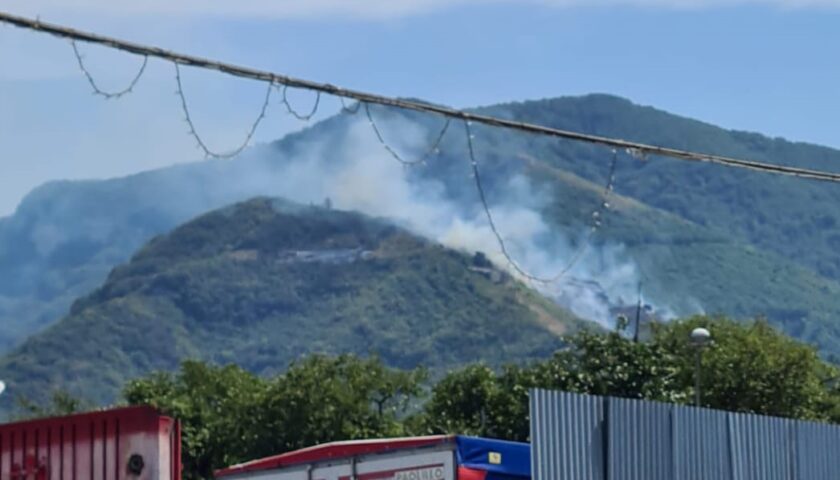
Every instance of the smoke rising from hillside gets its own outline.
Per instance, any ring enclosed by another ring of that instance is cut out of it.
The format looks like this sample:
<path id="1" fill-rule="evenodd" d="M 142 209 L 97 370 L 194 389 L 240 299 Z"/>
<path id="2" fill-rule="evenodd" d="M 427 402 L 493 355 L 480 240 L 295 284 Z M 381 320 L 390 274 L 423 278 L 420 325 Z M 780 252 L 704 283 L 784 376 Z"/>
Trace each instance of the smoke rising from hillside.
<path id="1" fill-rule="evenodd" d="M 497 265 L 513 272 L 500 250 L 483 211 L 474 204 L 464 205 L 448 197 L 443 184 L 434 180 L 417 178 L 409 169 L 391 157 L 377 141 L 366 122 L 354 122 L 337 143 L 313 143 L 304 148 L 305 153 L 285 163 L 275 171 L 276 159 L 264 158 L 258 163 L 272 169 L 270 173 L 251 169 L 252 181 L 265 186 L 268 178 L 273 184 L 273 194 L 302 203 L 322 204 L 328 197 L 334 208 L 359 211 L 372 216 L 387 218 L 423 236 L 468 253 L 482 251 Z M 500 188 L 495 188 L 491 207 L 495 220 L 511 254 L 524 270 L 541 277 L 552 277 L 565 268 L 578 247 L 571 245 L 566 236 L 552 230 L 540 214 L 540 209 L 550 198 L 546 192 L 536 191 L 524 176 L 513 176 Z M 550 285 L 532 284 L 536 288 L 581 316 L 611 328 L 615 324 L 610 308 L 614 304 L 634 304 L 639 271 L 619 245 L 590 250 L 562 281 Z M 396 127 L 392 122 L 387 128 L 399 142 L 394 146 L 403 152 L 422 152 L 427 146 L 427 135 L 416 125 L 403 121 Z M 463 160 L 463 184 L 476 195 L 466 159 Z"/>
<path id="2" fill-rule="evenodd" d="M 281 197 L 304 204 L 322 205 L 328 197 L 335 208 L 360 211 L 371 216 L 387 218 L 421 235 L 466 253 L 483 252 L 498 266 L 510 269 L 478 203 L 463 137 L 453 128 L 446 143 L 447 161 L 456 162 L 436 179 L 400 164 L 383 148 L 366 122 L 359 120 L 301 141 L 290 149 L 260 145 L 234 161 L 208 161 L 101 182 L 48 184 L 32 192 L 16 214 L 8 219 L 6 235 L 25 236 L 41 258 L 63 258 L 67 252 L 94 253 L 86 262 L 102 275 L 125 259 L 150 238 L 207 211 L 260 195 Z M 523 176 L 512 175 L 488 190 L 493 216 L 512 256 L 524 270 L 541 277 L 551 277 L 563 270 L 578 248 L 567 235 L 554 231 L 540 213 L 552 200 L 551 193 L 537 189 Z M 532 286 L 584 318 L 592 319 L 612 328 L 615 316 L 610 306 L 635 303 L 639 269 L 619 244 L 589 249 L 564 280 L 556 284 Z M 408 156 L 429 147 L 429 131 L 399 116 L 379 125 L 391 145 Z M 15 284 L 37 292 L 45 278 L 65 278 L 54 272 L 33 267 L 45 263 L 17 255 L 8 258 L 21 264 L 14 272 Z M 0 290 L 0 318 L 21 313 L 19 308 L 4 309 Z M 85 284 L 71 291 L 80 294 L 92 287 Z M 95 274 L 87 280 L 94 286 L 100 279 Z M 571 238 L 580 238 L 583 232 L 572 232 Z M 58 299 L 54 309 L 61 310 L 63 304 Z M 486 170 L 488 178 L 497 172 Z"/>

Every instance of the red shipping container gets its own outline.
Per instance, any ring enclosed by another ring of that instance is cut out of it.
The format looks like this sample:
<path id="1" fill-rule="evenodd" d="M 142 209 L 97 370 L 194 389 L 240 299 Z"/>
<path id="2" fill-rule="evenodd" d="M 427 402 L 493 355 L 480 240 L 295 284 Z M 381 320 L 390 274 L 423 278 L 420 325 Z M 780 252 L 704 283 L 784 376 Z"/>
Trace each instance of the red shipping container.
<path id="1" fill-rule="evenodd" d="M 152 408 L 140 406 L 0 425 L 0 480 L 181 480 L 180 450 L 180 428 L 178 422 L 160 414 Z"/>

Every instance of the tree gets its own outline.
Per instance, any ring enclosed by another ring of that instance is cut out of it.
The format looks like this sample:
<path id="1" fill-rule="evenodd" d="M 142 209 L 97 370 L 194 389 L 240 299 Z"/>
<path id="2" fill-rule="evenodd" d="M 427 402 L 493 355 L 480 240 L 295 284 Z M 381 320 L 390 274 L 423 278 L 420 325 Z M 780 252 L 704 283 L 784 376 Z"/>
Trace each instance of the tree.
<path id="1" fill-rule="evenodd" d="M 291 365 L 285 373 L 269 380 L 257 377 L 236 366 L 218 367 L 195 361 L 184 362 L 178 374 L 156 373 L 129 383 L 123 394 L 130 404 L 150 404 L 182 421 L 184 477 L 188 479 L 211 478 L 215 469 L 244 461 L 329 441 L 405 434 L 402 418 L 413 406 L 411 402 L 421 394 L 421 386 L 426 379 L 426 372 L 421 369 L 406 372 L 385 367 L 378 359 L 365 359 L 347 355 L 337 357 L 311 356 Z"/>
<path id="2" fill-rule="evenodd" d="M 69 415 L 92 408 L 90 403 L 80 398 L 76 397 L 64 390 L 55 390 L 46 404 L 41 404 L 22 397 L 18 398 L 17 401 L 19 412 L 15 417 L 19 420 L 23 420 L 48 417 Z"/>
<path id="3" fill-rule="evenodd" d="M 412 401 L 418 398 L 422 392 L 421 386 L 427 378 L 426 370 L 402 371 L 385 367 L 379 359 L 361 359 L 354 356 L 345 355 L 337 357 L 312 356 L 291 365 L 287 372 L 271 382 L 261 413 L 266 440 L 261 453 L 269 454 L 296 449 L 328 441 L 404 435 L 406 431 L 402 419 L 413 406 Z"/>
<path id="4" fill-rule="evenodd" d="M 216 468 L 329 441 L 434 433 L 468 434 L 527 441 L 529 434 L 529 389 L 544 388 L 610 396 L 687 403 L 693 400 L 695 353 L 689 343 L 689 332 L 700 325 L 711 330 L 715 342 L 703 352 L 703 405 L 720 409 L 806 419 L 840 421 L 840 369 L 819 357 L 815 349 L 791 339 L 760 320 L 742 323 L 719 317 L 701 317 L 653 325 L 646 341 L 633 342 L 621 332 L 582 331 L 566 338 L 566 346 L 550 358 L 527 365 L 511 365 L 498 369 L 476 363 L 448 373 L 432 387 L 429 400 L 419 405 L 428 377 L 424 369 L 405 371 L 388 368 L 375 358 L 310 356 L 292 364 L 284 373 L 272 378 L 260 378 L 236 366 L 217 367 L 200 362 L 185 362 L 177 374 L 157 373 L 129 383 L 123 393 L 130 404 L 150 404 L 182 420 L 186 479 L 210 478 Z M 56 404 L 74 406 L 62 400 Z"/>
<path id="5" fill-rule="evenodd" d="M 536 382 L 540 387 L 600 395 L 674 402 L 684 401 L 688 397 L 685 387 L 679 383 L 679 367 L 672 353 L 656 342 L 633 342 L 618 332 L 594 332 L 585 330 L 567 338 L 568 348 L 557 352 L 551 359 L 532 365 Z"/>
<path id="6" fill-rule="evenodd" d="M 582 331 L 567 338 L 567 348 L 556 353 L 552 358 L 523 367 L 509 366 L 497 372 L 483 365 L 473 365 L 450 373 L 435 386 L 424 411 L 424 425 L 429 433 L 463 433 L 497 437 L 527 442 L 529 434 L 529 408 L 528 391 L 532 388 L 544 388 L 592 394 L 674 401 L 683 401 L 688 393 L 677 382 L 676 366 L 669 353 L 657 344 L 630 342 L 616 332 L 605 333 Z"/>
<path id="7" fill-rule="evenodd" d="M 481 364 L 474 364 L 457 371 L 452 371 L 433 387 L 431 397 L 426 406 L 421 428 L 428 433 L 447 433 L 456 432 L 469 435 L 489 436 L 492 424 L 496 423 L 497 418 L 487 420 L 488 415 L 498 418 L 501 414 L 499 410 L 512 402 L 507 392 L 500 388 L 497 374 L 493 369 Z"/>
<path id="8" fill-rule="evenodd" d="M 591 394 L 690 404 L 694 390 L 695 352 L 687 340 L 692 329 L 702 325 L 712 331 L 715 343 L 703 353 L 703 405 L 719 409 L 805 419 L 840 421 L 840 372 L 837 367 L 821 359 L 814 348 L 796 341 L 775 330 L 762 320 L 740 323 L 720 317 L 701 317 L 653 325 L 650 339 L 644 342 L 633 342 L 619 332 L 601 332 L 583 331 L 567 338 L 567 347 L 548 359 L 523 367 L 508 367 L 498 372 L 480 365 L 469 366 L 449 374 L 436 385 L 423 413 L 425 431 L 440 433 L 473 433 L 524 441 L 528 439 L 528 389 L 543 388 Z"/>
<path id="9" fill-rule="evenodd" d="M 821 420 L 840 419 L 836 414 L 838 395 L 831 381 L 840 374 L 836 366 L 820 358 L 815 348 L 799 342 L 774 329 L 763 319 L 745 323 L 740 323 L 721 317 L 698 316 L 684 321 L 655 325 L 652 342 L 667 350 L 677 362 L 678 382 L 685 389 L 693 389 L 695 369 L 695 352 L 687 341 L 693 328 L 706 327 L 712 332 L 713 343 L 704 349 L 701 366 L 702 404 L 712 408 L 802 419 Z"/>
<path id="10" fill-rule="evenodd" d="M 251 458 L 254 445 L 261 441 L 256 432 L 259 427 L 258 407 L 265 401 L 269 384 L 265 381 L 236 366 L 215 367 L 196 361 L 185 361 L 177 374 L 155 373 L 141 379 L 130 382 L 125 388 L 123 394 L 128 403 L 151 405 L 180 420 L 182 425 L 182 446 L 184 474 L 186 479 L 211 478 L 215 469 Z"/>

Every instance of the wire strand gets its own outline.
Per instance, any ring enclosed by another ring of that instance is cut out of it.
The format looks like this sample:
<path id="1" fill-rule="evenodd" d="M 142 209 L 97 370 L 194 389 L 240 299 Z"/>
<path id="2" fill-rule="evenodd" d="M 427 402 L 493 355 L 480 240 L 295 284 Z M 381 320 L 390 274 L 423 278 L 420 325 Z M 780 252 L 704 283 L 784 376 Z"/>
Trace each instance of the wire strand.
<path id="1" fill-rule="evenodd" d="M 359 112 L 361 106 L 361 102 L 356 102 L 355 104 L 355 108 L 352 109 L 346 106 L 345 101 L 345 97 L 338 96 L 340 97 L 338 97 L 341 103 L 341 108 L 342 112 L 348 113 L 352 115 L 358 113 L 358 110 Z"/>
<path id="2" fill-rule="evenodd" d="M 322 83 L 185 54 L 74 29 L 59 25 L 0 12 L 0 21 L 24 28 L 57 36 L 101 45 L 135 54 L 164 59 L 179 64 L 218 71 L 230 75 L 311 90 L 359 101 L 442 115 L 466 121 L 473 121 L 487 125 L 596 144 L 619 149 L 632 149 L 647 155 L 657 155 L 684 161 L 716 164 L 729 167 L 827 182 L 840 183 L 840 173 L 763 162 L 659 146 L 566 130 L 535 124 L 504 119 L 455 109 L 421 101 L 412 101 L 338 87 L 332 84 Z"/>
<path id="3" fill-rule="evenodd" d="M 309 121 L 317 112 L 319 107 L 321 96 L 321 92 L 319 91 L 316 92 L 316 98 L 313 106 L 309 114 L 304 115 L 299 113 L 292 107 L 287 98 L 287 93 L 288 85 L 284 85 L 282 89 L 282 103 L 286 106 L 287 112 L 295 117 L 299 120 L 304 121 Z"/>
<path id="4" fill-rule="evenodd" d="M 229 159 L 235 157 L 241 153 L 249 144 L 261 122 L 265 118 L 270 99 L 273 84 L 269 83 L 265 93 L 265 97 L 258 116 L 252 124 L 242 143 L 232 151 L 224 153 L 216 152 L 210 149 L 202 138 L 198 133 L 191 116 L 183 89 L 180 70 L 178 63 L 173 62 L 176 74 L 175 75 L 177 87 L 176 94 L 180 99 L 182 110 L 189 128 L 189 134 L 196 140 L 198 148 L 204 152 L 205 156 L 220 159 Z"/>
<path id="5" fill-rule="evenodd" d="M 79 51 L 75 40 L 71 40 L 71 45 L 79 67 L 93 90 L 94 94 L 104 97 L 106 99 L 117 99 L 133 91 L 145 71 L 148 61 L 148 56 L 144 54 L 142 65 L 137 73 L 126 88 L 119 91 L 109 92 L 101 89 L 97 84 L 91 73 L 84 64 L 83 56 Z"/>
<path id="6" fill-rule="evenodd" d="M 509 264 L 516 272 L 527 280 L 537 283 L 544 284 L 554 283 L 560 280 L 574 268 L 578 261 L 582 258 L 589 247 L 591 238 L 601 226 L 604 212 L 610 208 L 609 198 L 614 188 L 615 174 L 617 163 L 617 151 L 613 149 L 607 184 L 604 189 L 600 203 L 591 216 L 591 224 L 585 236 L 580 245 L 564 267 L 555 275 L 548 277 L 540 277 L 529 272 L 516 261 L 510 253 L 505 240 L 501 234 L 490 208 L 477 159 L 470 121 L 464 121 L 470 163 L 475 186 L 489 227 L 498 244 L 502 255 Z"/>
<path id="7" fill-rule="evenodd" d="M 413 166 L 425 164 L 429 157 L 434 154 L 439 154 L 439 148 L 442 141 L 446 134 L 450 124 L 450 119 L 447 118 L 441 130 L 432 146 L 419 158 L 414 160 L 406 160 L 394 149 L 385 141 L 383 136 L 376 124 L 370 111 L 369 104 L 365 103 L 364 106 L 367 118 L 378 140 L 385 150 L 396 160 L 400 163 L 407 166 Z"/>

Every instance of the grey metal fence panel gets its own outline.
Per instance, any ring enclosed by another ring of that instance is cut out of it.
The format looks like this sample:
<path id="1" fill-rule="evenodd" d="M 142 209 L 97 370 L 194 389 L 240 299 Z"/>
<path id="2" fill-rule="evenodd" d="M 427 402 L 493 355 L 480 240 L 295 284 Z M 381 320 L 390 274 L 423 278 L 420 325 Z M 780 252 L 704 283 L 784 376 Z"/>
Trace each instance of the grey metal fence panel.
<path id="1" fill-rule="evenodd" d="M 610 398 L 534 390 L 531 394 L 531 430 L 533 479 L 538 480 L 840 480 L 840 426 L 745 414 L 740 414 L 644 401 Z"/>
<path id="2" fill-rule="evenodd" d="M 607 405 L 608 447 L 608 480 L 674 480 L 672 441 L 671 406 L 667 404 L 626 399 L 610 398 Z"/>
<path id="3" fill-rule="evenodd" d="M 794 479 L 793 459 L 792 424 L 790 420 L 746 414 L 728 414 L 730 429 L 730 439 L 732 452 L 733 476 L 734 480 L 789 480 Z"/>
<path id="4" fill-rule="evenodd" d="M 538 480 L 606 480 L 605 470 L 604 443 L 606 439 L 604 429 L 604 399 L 599 397 L 539 390 L 533 390 L 530 396 L 531 418 L 532 465 L 533 479 Z"/>
<path id="5" fill-rule="evenodd" d="M 808 422 L 796 422 L 795 431 L 796 438 L 795 455 L 795 467 L 797 474 L 797 480 L 835 480 L 840 478 L 840 428 L 831 425 Z"/>
<path id="6" fill-rule="evenodd" d="M 729 437 L 728 414 L 719 411 L 681 406 L 672 406 L 672 428 L 675 480 L 732 480 L 732 460 L 730 452 Z"/>

